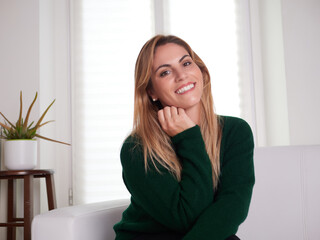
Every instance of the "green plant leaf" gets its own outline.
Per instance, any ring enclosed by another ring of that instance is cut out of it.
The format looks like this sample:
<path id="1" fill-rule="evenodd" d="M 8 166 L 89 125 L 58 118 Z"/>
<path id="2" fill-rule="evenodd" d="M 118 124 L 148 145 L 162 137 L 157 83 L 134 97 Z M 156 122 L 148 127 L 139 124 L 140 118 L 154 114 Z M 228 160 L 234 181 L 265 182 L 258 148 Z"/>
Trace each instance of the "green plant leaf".
<path id="1" fill-rule="evenodd" d="M 35 137 L 36 133 L 36 129 L 32 128 L 34 129 L 29 129 L 31 130 L 27 131 L 26 135 L 27 139 L 33 139 Z"/>
<path id="2" fill-rule="evenodd" d="M 38 93 L 36 91 L 36 93 L 35 97 L 28 110 L 23 126 L 23 131 L 25 132 L 27 128 L 28 124 L 28 122 L 31 110 L 37 98 Z"/>
<path id="3" fill-rule="evenodd" d="M 22 101 L 23 103 L 22 98 L 22 91 L 20 91 L 20 106 L 19 117 L 17 123 L 15 124 L 20 126 L 21 125 L 22 111 L 22 106 L 23 108 L 22 104 L 23 106 Z"/>
<path id="4" fill-rule="evenodd" d="M 16 127 L 3 115 L 0 111 L 0 115 L 14 128 Z"/>
<path id="5" fill-rule="evenodd" d="M 12 129 L 8 126 L 0 122 L 0 124 L 4 129 L 5 130 L 6 129 L 8 130 Z"/>
<path id="6" fill-rule="evenodd" d="M 50 104 L 42 115 L 40 119 L 38 121 L 35 127 L 37 131 L 38 127 L 39 128 L 42 121 L 44 117 L 48 111 L 55 101 L 55 98 L 51 104 Z"/>
<path id="7" fill-rule="evenodd" d="M 40 124 L 38 128 L 39 128 L 51 122 L 54 122 L 54 120 L 49 120 L 51 121 L 48 121 L 44 123 Z"/>
<path id="8" fill-rule="evenodd" d="M 36 137 L 44 139 L 50 141 L 63 144 L 67 145 L 71 145 L 71 144 L 59 141 L 44 137 L 38 134 L 35 134 Z"/>
<path id="9" fill-rule="evenodd" d="M 4 129 L 4 132 L 7 138 L 10 136 L 10 135 L 8 131 Z"/>
<path id="10" fill-rule="evenodd" d="M 34 122 L 33 120 L 31 123 L 27 128 L 28 129 L 30 129 Z"/>
<path id="11" fill-rule="evenodd" d="M 37 134 L 37 129 L 51 122 L 53 122 L 53 120 L 42 123 L 43 120 L 46 114 L 55 101 L 54 99 L 41 116 L 40 118 L 34 127 L 33 128 L 34 121 L 29 124 L 28 126 L 28 122 L 32 108 L 37 98 L 38 94 L 36 91 L 36 94 L 27 112 L 26 117 L 27 118 L 23 119 L 22 114 L 22 108 L 23 104 L 22 97 L 22 91 L 20 91 L 20 103 L 19 118 L 15 125 L 13 124 L 0 112 L 1 115 L 5 120 L 4 124 L 0 122 L 0 126 L 4 128 L 3 129 L 2 131 L 4 135 L 1 134 L 0 138 L 9 139 L 32 139 L 35 137 L 42 138 L 42 139 L 50 141 L 67 145 L 71 144 L 67 143 L 48 138 L 42 136 Z"/>
<path id="12" fill-rule="evenodd" d="M 4 128 L 3 131 L 6 137 L 6 139 L 11 139 L 10 129 L 8 130 Z"/>
<path id="13" fill-rule="evenodd" d="M 20 138 L 22 138 L 24 131 L 23 133 L 23 129 L 22 126 L 18 126 L 16 129 L 17 136 Z"/>

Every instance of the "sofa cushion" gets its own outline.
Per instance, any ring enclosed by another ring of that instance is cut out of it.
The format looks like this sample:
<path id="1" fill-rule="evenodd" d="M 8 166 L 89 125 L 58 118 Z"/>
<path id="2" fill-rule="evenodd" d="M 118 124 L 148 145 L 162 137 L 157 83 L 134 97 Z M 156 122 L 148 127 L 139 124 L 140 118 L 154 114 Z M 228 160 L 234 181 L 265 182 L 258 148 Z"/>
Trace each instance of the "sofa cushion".
<path id="1" fill-rule="evenodd" d="M 113 230 L 113 225 L 121 219 L 122 212 L 126 209 L 129 203 L 129 200 L 116 200 L 97 203 L 87 204 L 56 209 L 36 216 L 32 223 L 32 240 L 56 240 L 60 239 L 67 240 L 86 240 L 90 239 L 98 240 L 115 239 L 115 234 Z"/>

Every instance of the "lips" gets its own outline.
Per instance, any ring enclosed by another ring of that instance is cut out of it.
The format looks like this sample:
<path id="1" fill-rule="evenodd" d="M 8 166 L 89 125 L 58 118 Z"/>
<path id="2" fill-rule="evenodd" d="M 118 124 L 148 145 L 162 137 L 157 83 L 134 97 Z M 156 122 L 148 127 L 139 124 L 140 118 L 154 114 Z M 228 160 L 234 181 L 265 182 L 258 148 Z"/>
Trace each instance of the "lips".
<path id="1" fill-rule="evenodd" d="M 193 89 L 194 88 L 196 83 L 189 83 L 187 84 L 186 84 L 179 88 L 179 89 L 174 92 L 178 94 L 183 94 Z"/>

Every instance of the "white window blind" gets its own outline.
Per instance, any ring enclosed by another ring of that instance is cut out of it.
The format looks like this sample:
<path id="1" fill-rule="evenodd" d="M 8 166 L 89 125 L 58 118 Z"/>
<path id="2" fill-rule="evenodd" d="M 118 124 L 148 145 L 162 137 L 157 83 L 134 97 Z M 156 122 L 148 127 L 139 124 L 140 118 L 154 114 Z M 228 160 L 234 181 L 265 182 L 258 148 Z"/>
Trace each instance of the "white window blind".
<path id="1" fill-rule="evenodd" d="M 73 41 L 73 103 L 73 127 L 74 151 L 73 155 L 74 171 L 74 200 L 76 204 L 128 197 L 127 192 L 122 182 L 121 169 L 119 155 L 121 144 L 132 128 L 134 68 L 136 58 L 142 45 L 153 33 L 153 11 L 151 1 L 113 0 L 75 0 L 73 4 Z"/>
<path id="2" fill-rule="evenodd" d="M 72 78 L 73 98 L 73 153 L 74 197 L 75 203 L 85 203 L 130 197 L 122 181 L 120 158 L 120 149 L 123 141 L 132 129 L 133 113 L 134 71 L 135 62 L 142 45 L 155 34 L 156 29 L 166 34 L 174 34 L 186 40 L 205 62 L 211 74 L 213 94 L 218 114 L 242 116 L 241 93 L 247 89 L 240 89 L 242 79 L 239 74 L 238 64 L 239 60 L 236 9 L 235 0 L 201 0 L 197 1 L 185 0 L 170 0 L 166 1 L 148 0 L 74 0 L 72 6 L 72 58 L 73 74 Z"/>
<path id="3" fill-rule="evenodd" d="M 212 91 L 217 113 L 226 115 L 241 116 L 239 83 L 238 68 L 238 43 L 236 9 L 236 4 L 234 0 L 227 0 L 223 1 L 215 0 L 207 1 L 209 0 L 175 0 L 173 1 L 168 1 L 168 14 L 167 19 L 170 32 L 174 33 L 188 42 L 196 53 L 202 58 L 209 70 L 212 82 Z"/>

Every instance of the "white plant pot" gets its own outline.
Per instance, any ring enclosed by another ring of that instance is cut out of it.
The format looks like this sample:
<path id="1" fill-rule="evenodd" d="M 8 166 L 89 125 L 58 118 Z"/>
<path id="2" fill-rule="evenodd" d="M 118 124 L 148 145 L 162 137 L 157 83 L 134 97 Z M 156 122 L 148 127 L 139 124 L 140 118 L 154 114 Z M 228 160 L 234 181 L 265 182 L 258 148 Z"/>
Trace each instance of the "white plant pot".
<path id="1" fill-rule="evenodd" d="M 12 170 L 30 170 L 35 168 L 37 164 L 37 141 L 35 140 L 6 140 L 4 143 L 4 164 L 7 169 Z"/>

